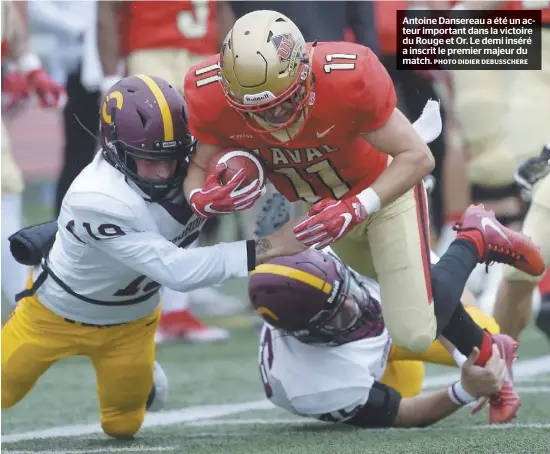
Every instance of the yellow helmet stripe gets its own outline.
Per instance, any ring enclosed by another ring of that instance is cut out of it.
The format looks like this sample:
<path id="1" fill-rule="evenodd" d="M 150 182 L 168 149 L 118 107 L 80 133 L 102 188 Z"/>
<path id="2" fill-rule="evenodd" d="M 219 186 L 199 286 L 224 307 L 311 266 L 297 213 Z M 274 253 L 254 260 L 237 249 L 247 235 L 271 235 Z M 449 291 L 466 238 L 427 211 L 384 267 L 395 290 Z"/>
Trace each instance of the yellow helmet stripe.
<path id="1" fill-rule="evenodd" d="M 174 132 L 172 116 L 168 103 L 162 91 L 158 85 L 153 79 L 148 76 L 140 74 L 136 76 L 145 82 L 151 91 L 159 107 L 163 123 L 164 131 L 164 141 L 174 141 Z"/>
<path id="2" fill-rule="evenodd" d="M 272 320 L 277 321 L 279 320 L 279 317 L 274 314 L 269 308 L 262 306 L 260 306 L 257 310 L 257 312 L 264 316 L 270 317 Z"/>
<path id="3" fill-rule="evenodd" d="M 263 264 L 256 267 L 256 269 L 250 273 L 251 275 L 256 274 L 273 274 L 283 276 L 300 281 L 326 293 L 326 294 L 330 294 L 332 288 L 331 284 L 316 276 L 307 272 L 283 265 L 271 264 Z"/>

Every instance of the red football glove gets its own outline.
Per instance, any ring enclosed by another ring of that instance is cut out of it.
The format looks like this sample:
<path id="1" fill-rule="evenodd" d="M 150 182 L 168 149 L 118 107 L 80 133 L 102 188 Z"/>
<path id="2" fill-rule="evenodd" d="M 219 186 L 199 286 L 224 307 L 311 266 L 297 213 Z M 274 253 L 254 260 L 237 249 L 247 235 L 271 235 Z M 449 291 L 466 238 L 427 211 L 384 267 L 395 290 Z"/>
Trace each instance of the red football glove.
<path id="1" fill-rule="evenodd" d="M 11 70 L 6 73 L 2 78 L 2 91 L 5 95 L 7 100 L 3 105 L 8 111 L 19 103 L 29 98 L 29 84 L 24 74 L 19 71 Z"/>
<path id="2" fill-rule="evenodd" d="M 323 249 L 331 243 L 340 239 L 356 226 L 367 218 L 368 214 L 365 208 L 356 196 L 353 196 L 342 200 L 324 199 L 314 204 L 309 211 L 307 219 L 294 228 L 294 232 L 297 240 L 308 246 L 313 246 L 317 249 Z"/>
<path id="3" fill-rule="evenodd" d="M 36 94 L 42 107 L 61 107 L 64 103 L 66 99 L 64 87 L 58 84 L 41 68 L 32 71 L 26 76 L 30 86 Z"/>
<path id="4" fill-rule="evenodd" d="M 265 193 L 265 186 L 260 187 L 260 182 L 256 181 L 242 188 L 240 187 L 246 177 L 246 170 L 242 169 L 234 175 L 228 183 L 222 186 L 220 183 L 220 176 L 227 169 L 226 165 L 222 164 L 216 167 L 215 173 L 209 175 L 206 179 L 202 188 L 193 190 L 189 197 L 189 201 L 190 205 L 196 214 L 201 217 L 208 218 L 231 213 L 249 208 Z"/>

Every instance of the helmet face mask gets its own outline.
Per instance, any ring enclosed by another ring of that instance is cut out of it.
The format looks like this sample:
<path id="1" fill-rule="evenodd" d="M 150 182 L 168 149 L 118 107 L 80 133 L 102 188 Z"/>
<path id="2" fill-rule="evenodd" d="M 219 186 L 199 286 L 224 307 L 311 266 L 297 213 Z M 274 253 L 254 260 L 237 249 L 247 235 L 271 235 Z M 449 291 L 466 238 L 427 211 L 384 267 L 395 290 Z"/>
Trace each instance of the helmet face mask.
<path id="1" fill-rule="evenodd" d="M 275 133 L 283 130 L 296 129 L 302 130 L 305 122 L 311 113 L 315 98 L 309 61 L 303 36 L 293 22 L 282 14 L 272 11 L 255 11 L 244 16 L 236 22 L 224 41 L 220 53 L 220 79 L 228 104 L 240 114 L 251 129 L 262 135 Z"/>
<path id="2" fill-rule="evenodd" d="M 369 284 L 365 279 L 343 263 L 336 255 L 309 249 L 296 255 L 277 258 L 266 264 L 259 265 L 251 275 L 249 281 L 249 295 L 251 303 L 268 324 L 276 328 L 283 330 L 304 343 L 338 345 L 360 339 L 379 335 L 384 329 L 380 303 L 370 295 Z"/>
<path id="3" fill-rule="evenodd" d="M 338 286 L 334 286 L 332 291 L 325 302 L 325 307 L 331 307 L 320 311 L 310 319 L 307 328 L 302 330 L 290 331 L 292 335 L 304 343 L 320 343 L 338 345 L 354 340 L 353 334 L 363 326 L 364 320 L 364 309 L 370 301 L 370 296 L 365 287 L 360 284 L 359 276 L 354 273 L 336 256 L 332 256 L 340 279 Z"/>
<path id="4" fill-rule="evenodd" d="M 164 198 L 174 189 L 182 189 L 183 181 L 186 175 L 188 163 L 196 142 L 189 132 L 187 125 L 187 113 L 184 99 L 163 79 L 144 76 L 134 76 L 123 79 L 111 88 L 105 99 L 100 116 L 100 129 L 103 154 L 109 162 L 142 190 L 153 201 Z M 139 160 L 160 163 L 172 162 L 173 169 L 167 177 L 160 178 L 156 176 L 140 175 L 138 167 L 146 168 L 147 164 L 139 164 Z M 116 104 L 110 101 L 116 100 Z"/>

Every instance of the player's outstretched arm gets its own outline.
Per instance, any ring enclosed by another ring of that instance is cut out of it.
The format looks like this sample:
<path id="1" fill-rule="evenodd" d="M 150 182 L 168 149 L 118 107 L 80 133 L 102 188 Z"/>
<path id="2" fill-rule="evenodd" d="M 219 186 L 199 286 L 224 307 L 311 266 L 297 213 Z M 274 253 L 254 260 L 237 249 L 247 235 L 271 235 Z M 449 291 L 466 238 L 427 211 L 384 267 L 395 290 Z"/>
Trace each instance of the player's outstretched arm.
<path id="1" fill-rule="evenodd" d="M 148 228 L 146 216 L 135 211 L 121 202 L 110 197 L 94 194 L 93 205 L 90 205 L 90 195 L 73 196 L 71 200 L 71 211 L 72 219 L 62 221 L 64 225 L 59 226 L 68 232 L 71 240 L 87 244 L 100 250 L 113 259 L 165 286 L 176 291 L 185 292 L 198 288 L 221 284 L 232 278 L 245 277 L 259 264 L 284 255 L 294 255 L 306 248 L 293 237 L 293 223 L 289 223 L 273 234 L 261 239 L 217 244 L 213 246 L 186 249 L 198 236 L 198 230 L 190 232 L 175 244 L 161 236 L 154 227 Z"/>
<path id="2" fill-rule="evenodd" d="M 395 422 L 395 427 L 422 427 L 430 425 L 439 421 L 450 415 L 463 406 L 479 398 L 485 398 L 496 392 L 500 391 L 505 379 L 505 363 L 501 358 L 497 347 L 493 345 L 493 355 L 484 368 L 474 365 L 480 350 L 475 349 L 463 366 L 460 382 L 453 384 L 449 389 L 402 399 L 399 405 Z"/>
<path id="3" fill-rule="evenodd" d="M 369 189 L 373 190 L 379 199 L 379 206 L 384 206 L 395 200 L 417 184 L 428 174 L 433 170 L 435 163 L 434 158 L 429 148 L 410 122 L 396 107 L 388 120 L 382 127 L 362 135 L 375 147 L 394 158 L 388 167 L 372 185 Z M 361 193 L 358 197 L 365 206 L 370 204 L 362 200 Z"/>

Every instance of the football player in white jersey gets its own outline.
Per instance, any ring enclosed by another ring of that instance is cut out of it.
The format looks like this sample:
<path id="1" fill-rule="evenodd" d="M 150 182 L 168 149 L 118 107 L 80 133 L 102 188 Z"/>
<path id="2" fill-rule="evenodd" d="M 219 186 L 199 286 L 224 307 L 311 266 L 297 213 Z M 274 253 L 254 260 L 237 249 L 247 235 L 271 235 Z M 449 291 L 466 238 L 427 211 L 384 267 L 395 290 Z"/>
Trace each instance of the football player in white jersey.
<path id="1" fill-rule="evenodd" d="M 100 109 L 100 151 L 75 180 L 64 198 L 57 224 L 57 233 L 50 251 L 29 279 L 26 290 L 20 294 L 16 308 L 2 329 L 2 408 L 12 407 L 28 393 L 42 374 L 58 360 L 75 355 L 86 355 L 92 360 L 97 376 L 101 424 L 106 434 L 119 438 L 132 437 L 139 429 L 143 420 L 148 397 L 152 391 L 155 350 L 154 336 L 160 312 L 159 289 L 163 286 L 182 292 L 220 283 L 236 277 L 245 277 L 257 264 L 282 254 L 294 254 L 305 248 L 294 239 L 291 225 L 264 239 L 218 244 L 210 247 L 185 249 L 196 240 L 204 220 L 194 215 L 182 195 L 182 184 L 194 143 L 187 126 L 187 110 L 182 96 L 164 80 L 157 77 L 138 75 L 122 79 L 109 90 Z M 244 179 L 244 172 L 224 186 L 228 193 L 236 189 Z"/>
<path id="2" fill-rule="evenodd" d="M 249 281 L 249 293 L 252 304 L 265 321 L 262 331 L 259 356 L 260 371 L 266 395 L 275 405 L 296 414 L 333 422 L 342 422 L 362 427 L 423 426 L 437 422 L 476 398 L 492 396 L 501 390 L 513 358 L 502 359 L 494 343 L 491 359 L 482 367 L 474 365 L 480 351 L 474 347 L 468 360 L 449 344 L 444 348 L 438 340 L 425 353 L 410 352 L 393 344 L 382 319 L 379 285 L 374 281 L 361 276 L 345 265 L 331 252 L 309 250 L 290 257 L 281 257 L 259 266 L 253 271 Z M 446 390 L 420 396 L 424 375 L 424 361 L 452 366 L 462 365 L 461 380 Z M 498 338 L 499 328 L 495 320 L 472 306 L 466 310 L 479 326 Z"/>

